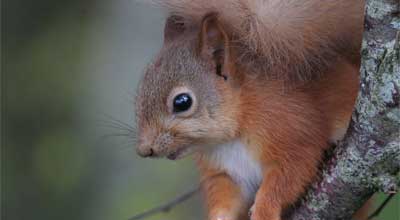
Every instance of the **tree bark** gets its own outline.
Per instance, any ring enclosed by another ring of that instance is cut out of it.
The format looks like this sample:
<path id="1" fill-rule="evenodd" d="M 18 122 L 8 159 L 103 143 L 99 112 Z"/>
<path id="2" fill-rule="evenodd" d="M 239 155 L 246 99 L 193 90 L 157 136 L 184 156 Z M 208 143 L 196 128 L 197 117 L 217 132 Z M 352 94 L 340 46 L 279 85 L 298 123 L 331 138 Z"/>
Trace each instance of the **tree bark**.
<path id="1" fill-rule="evenodd" d="M 400 152 L 400 110 L 399 106 L 400 100 L 400 0 L 366 0 L 365 28 L 362 46 L 361 77 L 360 90 L 350 126 L 345 139 L 335 148 L 333 155 L 323 169 L 321 180 L 313 185 L 299 205 L 291 214 L 289 218 L 293 220 L 336 219 L 344 220 L 351 219 L 352 215 L 377 191 L 382 191 L 386 193 L 393 193 L 397 191 L 399 186 Z"/>

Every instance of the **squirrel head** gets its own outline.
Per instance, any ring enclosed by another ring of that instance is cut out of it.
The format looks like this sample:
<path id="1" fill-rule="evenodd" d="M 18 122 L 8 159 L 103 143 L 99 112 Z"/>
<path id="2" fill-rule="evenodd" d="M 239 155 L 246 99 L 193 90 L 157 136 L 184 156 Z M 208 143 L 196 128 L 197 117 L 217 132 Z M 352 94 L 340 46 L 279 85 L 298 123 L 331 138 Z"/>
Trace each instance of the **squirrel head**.
<path id="1" fill-rule="evenodd" d="M 136 100 L 136 108 L 138 132 L 139 136 L 137 150 L 138 154 L 144 157 L 150 156 L 155 157 L 166 157 L 170 159 L 177 159 L 189 154 L 232 139 L 238 136 L 238 122 L 237 118 L 239 107 L 238 95 L 240 90 L 238 84 L 240 80 L 236 75 L 236 71 L 231 60 L 232 55 L 229 46 L 229 39 L 216 14 L 207 14 L 200 22 L 186 21 L 180 16 L 172 15 L 167 19 L 164 32 L 164 44 L 155 61 L 148 66 L 139 87 Z"/>

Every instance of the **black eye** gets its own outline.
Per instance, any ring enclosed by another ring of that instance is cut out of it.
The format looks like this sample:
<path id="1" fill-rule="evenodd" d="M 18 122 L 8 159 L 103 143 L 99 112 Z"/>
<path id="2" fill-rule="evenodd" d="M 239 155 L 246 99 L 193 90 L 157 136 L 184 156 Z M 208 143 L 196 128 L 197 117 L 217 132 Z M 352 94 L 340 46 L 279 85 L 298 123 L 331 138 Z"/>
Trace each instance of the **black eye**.
<path id="1" fill-rule="evenodd" d="M 173 110 L 176 114 L 177 113 L 189 110 L 192 105 L 192 99 L 190 95 L 186 93 L 183 93 L 176 96 L 173 101 Z"/>

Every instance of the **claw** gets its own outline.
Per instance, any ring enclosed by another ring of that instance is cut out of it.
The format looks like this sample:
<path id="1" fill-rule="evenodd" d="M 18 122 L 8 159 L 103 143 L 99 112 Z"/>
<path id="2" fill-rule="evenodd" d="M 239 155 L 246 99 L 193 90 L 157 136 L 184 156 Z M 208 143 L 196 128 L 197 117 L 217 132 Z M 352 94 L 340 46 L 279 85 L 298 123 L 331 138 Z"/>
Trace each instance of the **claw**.
<path id="1" fill-rule="evenodd" d="M 252 218 L 252 214 L 254 213 L 255 205 L 253 204 L 249 210 L 248 212 L 248 216 L 249 216 L 251 220 Z"/>

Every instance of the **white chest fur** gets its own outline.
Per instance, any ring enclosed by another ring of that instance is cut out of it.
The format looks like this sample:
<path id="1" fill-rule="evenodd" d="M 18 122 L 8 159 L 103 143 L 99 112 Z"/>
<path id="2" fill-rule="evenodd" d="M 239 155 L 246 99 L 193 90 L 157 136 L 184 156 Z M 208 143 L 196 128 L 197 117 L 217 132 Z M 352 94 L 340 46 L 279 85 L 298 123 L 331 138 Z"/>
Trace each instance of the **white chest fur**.
<path id="1" fill-rule="evenodd" d="M 262 171 L 259 162 L 254 159 L 245 146 L 239 141 L 235 141 L 214 147 L 209 156 L 210 158 L 210 162 L 214 164 L 217 167 L 226 171 L 226 172 L 239 186 L 243 194 L 244 198 L 249 201 L 253 200 L 256 193 L 262 180 Z"/>

